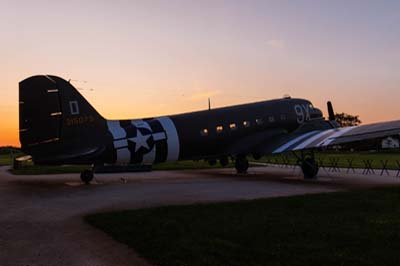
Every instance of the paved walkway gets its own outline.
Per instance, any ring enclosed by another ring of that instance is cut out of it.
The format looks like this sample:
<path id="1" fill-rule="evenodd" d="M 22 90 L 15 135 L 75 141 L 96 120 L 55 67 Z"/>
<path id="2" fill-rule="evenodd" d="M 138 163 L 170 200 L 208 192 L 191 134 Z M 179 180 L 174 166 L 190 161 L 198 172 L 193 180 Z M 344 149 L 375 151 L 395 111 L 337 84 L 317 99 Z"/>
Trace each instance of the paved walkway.
<path id="1" fill-rule="evenodd" d="M 7 171 L 7 167 L 0 167 L 0 266 L 52 266 L 56 266 L 148 265 L 148 263 L 139 257 L 134 251 L 115 241 L 102 232 L 95 229 L 85 223 L 82 218 L 83 215 L 102 210 L 114 210 L 176 204 L 186 204 L 196 202 L 222 201 L 271 197 L 310 193 L 329 192 L 349 188 L 393 184 L 400 184 L 400 179 L 390 177 L 348 176 L 341 174 L 323 175 L 317 180 L 302 180 L 298 169 L 288 169 L 276 167 L 252 167 L 247 175 L 236 175 L 234 169 L 171 171 L 159 171 L 139 173 L 98 174 L 93 185 L 88 186 L 80 184 L 78 174 L 23 176 L 14 176 Z"/>

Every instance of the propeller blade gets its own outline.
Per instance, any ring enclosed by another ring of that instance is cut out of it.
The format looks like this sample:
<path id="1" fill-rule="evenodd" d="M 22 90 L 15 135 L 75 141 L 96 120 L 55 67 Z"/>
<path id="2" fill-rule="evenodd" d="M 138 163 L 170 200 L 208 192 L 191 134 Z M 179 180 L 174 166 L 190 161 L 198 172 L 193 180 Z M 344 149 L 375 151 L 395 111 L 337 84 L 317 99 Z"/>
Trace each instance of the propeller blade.
<path id="1" fill-rule="evenodd" d="M 327 104 L 329 119 L 331 121 L 335 121 L 335 116 L 332 104 L 329 100 L 327 103 Z"/>

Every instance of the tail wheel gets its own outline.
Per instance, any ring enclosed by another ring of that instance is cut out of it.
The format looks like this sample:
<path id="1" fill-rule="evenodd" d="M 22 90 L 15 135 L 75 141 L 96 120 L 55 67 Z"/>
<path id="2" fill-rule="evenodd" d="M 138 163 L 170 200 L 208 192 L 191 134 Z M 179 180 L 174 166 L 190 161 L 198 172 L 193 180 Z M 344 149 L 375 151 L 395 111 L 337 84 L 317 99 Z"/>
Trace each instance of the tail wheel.
<path id="1" fill-rule="evenodd" d="M 237 173 L 246 173 L 248 169 L 249 165 L 249 163 L 246 157 L 247 156 L 238 156 L 235 161 L 235 167 L 237 171 Z"/>
<path id="2" fill-rule="evenodd" d="M 88 169 L 82 172 L 80 177 L 81 177 L 82 182 L 84 182 L 86 184 L 90 184 L 90 183 L 93 179 L 94 178 L 94 174 L 92 170 L 88 170 Z"/>
<path id="3" fill-rule="evenodd" d="M 312 179 L 316 177 L 318 173 L 319 168 L 317 162 L 312 158 L 306 158 L 301 164 L 301 168 L 305 179 Z"/>

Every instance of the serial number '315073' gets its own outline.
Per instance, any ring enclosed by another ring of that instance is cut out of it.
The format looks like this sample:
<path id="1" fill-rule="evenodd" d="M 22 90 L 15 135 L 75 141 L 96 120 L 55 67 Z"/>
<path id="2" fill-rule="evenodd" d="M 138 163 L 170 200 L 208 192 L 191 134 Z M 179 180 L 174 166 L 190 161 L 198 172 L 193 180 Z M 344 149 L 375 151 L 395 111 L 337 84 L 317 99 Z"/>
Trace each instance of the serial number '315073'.
<path id="1" fill-rule="evenodd" d="M 95 120 L 93 116 L 91 115 L 88 115 L 84 116 L 80 116 L 76 117 L 66 118 L 66 126 L 73 126 L 85 124 L 89 123 L 93 123 Z"/>

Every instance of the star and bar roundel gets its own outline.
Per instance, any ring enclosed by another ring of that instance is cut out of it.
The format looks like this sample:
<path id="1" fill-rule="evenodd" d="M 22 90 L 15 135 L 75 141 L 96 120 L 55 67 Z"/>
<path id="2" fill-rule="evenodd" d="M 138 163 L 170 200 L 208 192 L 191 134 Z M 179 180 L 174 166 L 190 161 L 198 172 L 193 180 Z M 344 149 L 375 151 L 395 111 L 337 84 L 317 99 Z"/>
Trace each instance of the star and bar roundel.
<path id="1" fill-rule="evenodd" d="M 175 160 L 179 159 L 179 141 L 176 129 L 172 121 L 168 116 L 155 119 L 147 120 L 117 120 L 107 121 L 109 131 L 110 131 L 113 137 L 113 142 L 116 153 L 116 163 L 149 164 Z"/>

